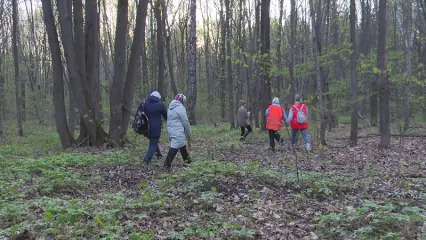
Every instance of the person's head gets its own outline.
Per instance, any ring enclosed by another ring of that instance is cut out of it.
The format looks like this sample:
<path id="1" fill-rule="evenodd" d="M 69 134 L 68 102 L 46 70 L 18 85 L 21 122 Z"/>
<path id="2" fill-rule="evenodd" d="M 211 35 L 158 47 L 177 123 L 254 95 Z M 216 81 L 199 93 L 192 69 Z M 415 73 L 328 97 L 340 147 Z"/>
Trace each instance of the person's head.
<path id="1" fill-rule="evenodd" d="M 186 96 L 182 94 L 180 94 L 180 93 L 176 95 L 175 100 L 179 101 L 180 102 L 184 105 L 185 105 L 186 100 Z"/>
<path id="2" fill-rule="evenodd" d="M 154 91 L 151 93 L 151 97 L 152 96 L 159 98 L 161 101 L 161 96 L 159 92 L 158 91 Z"/>
<path id="3" fill-rule="evenodd" d="M 240 106 L 245 106 L 245 102 L 246 103 L 244 100 L 240 100 Z"/>
<path id="4" fill-rule="evenodd" d="M 272 104 L 280 104 L 279 99 L 278 97 L 274 97 L 272 101 Z"/>
<path id="5" fill-rule="evenodd" d="M 296 94 L 295 97 L 295 102 L 302 102 L 303 101 L 302 96 L 301 94 Z"/>

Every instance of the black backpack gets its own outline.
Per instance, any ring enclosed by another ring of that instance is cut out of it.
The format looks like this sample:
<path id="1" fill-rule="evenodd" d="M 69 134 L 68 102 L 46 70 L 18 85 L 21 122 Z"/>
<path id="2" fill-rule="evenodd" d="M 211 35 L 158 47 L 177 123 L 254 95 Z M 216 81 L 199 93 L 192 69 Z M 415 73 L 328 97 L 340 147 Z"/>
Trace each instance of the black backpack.
<path id="1" fill-rule="evenodd" d="M 135 114 L 134 120 L 133 121 L 132 128 L 135 133 L 144 135 L 146 137 L 148 136 L 149 130 L 149 120 L 147 116 L 144 111 L 144 107 L 145 101 L 144 99 L 139 105 Z"/>

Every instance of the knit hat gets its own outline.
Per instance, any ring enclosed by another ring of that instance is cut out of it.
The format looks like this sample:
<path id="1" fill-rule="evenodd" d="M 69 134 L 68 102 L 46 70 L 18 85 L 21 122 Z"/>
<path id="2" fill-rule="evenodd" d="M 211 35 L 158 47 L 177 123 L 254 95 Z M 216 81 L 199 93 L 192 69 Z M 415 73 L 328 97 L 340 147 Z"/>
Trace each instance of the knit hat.
<path id="1" fill-rule="evenodd" d="M 159 92 L 158 91 L 154 91 L 151 93 L 151 97 L 152 96 L 159 98 L 161 101 L 161 96 Z"/>
<path id="2" fill-rule="evenodd" d="M 278 97 L 274 97 L 272 101 L 272 104 L 281 104 L 279 102 L 279 98 Z"/>
<path id="3" fill-rule="evenodd" d="M 176 100 L 180 102 L 184 105 L 186 101 L 186 96 L 182 94 L 181 95 L 180 93 L 176 95 L 175 100 Z"/>

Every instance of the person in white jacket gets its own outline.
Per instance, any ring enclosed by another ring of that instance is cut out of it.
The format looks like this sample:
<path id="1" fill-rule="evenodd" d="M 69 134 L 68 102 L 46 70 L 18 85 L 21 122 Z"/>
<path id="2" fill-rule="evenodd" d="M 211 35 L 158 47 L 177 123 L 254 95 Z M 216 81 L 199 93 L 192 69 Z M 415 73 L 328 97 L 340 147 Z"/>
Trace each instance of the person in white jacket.
<path id="1" fill-rule="evenodd" d="M 168 135 L 171 141 L 171 145 L 168 153 L 164 163 L 164 167 L 170 169 L 173 161 L 178 151 L 180 152 L 186 165 L 187 164 L 191 163 L 191 159 L 188 153 L 186 146 L 186 138 L 191 135 L 191 129 L 186 110 L 184 106 L 186 98 L 183 94 L 177 94 L 174 100 L 170 104 L 167 113 L 167 125 Z"/>

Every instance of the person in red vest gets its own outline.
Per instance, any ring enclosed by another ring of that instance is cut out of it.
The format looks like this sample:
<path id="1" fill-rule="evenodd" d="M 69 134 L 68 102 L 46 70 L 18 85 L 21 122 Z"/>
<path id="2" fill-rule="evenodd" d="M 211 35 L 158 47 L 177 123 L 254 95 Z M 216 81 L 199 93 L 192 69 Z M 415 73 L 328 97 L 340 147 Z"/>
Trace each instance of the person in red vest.
<path id="1" fill-rule="evenodd" d="M 266 119 L 266 129 L 268 129 L 269 136 L 270 148 L 273 152 L 275 149 L 275 140 L 279 143 L 280 143 L 284 142 L 279 133 L 279 131 L 282 127 L 286 118 L 286 113 L 283 107 L 279 104 L 279 99 L 275 96 L 265 113 Z"/>
<path id="2" fill-rule="evenodd" d="M 306 145 L 306 150 L 309 151 L 311 150 L 311 144 L 309 136 L 307 130 L 309 126 L 308 117 L 308 108 L 305 103 L 303 105 L 302 96 L 298 93 L 295 97 L 295 101 L 294 105 L 290 108 L 288 118 L 286 118 L 286 123 L 288 126 L 289 122 L 292 129 L 292 143 L 295 148 L 297 143 L 298 133 L 301 132 L 301 133 Z"/>

